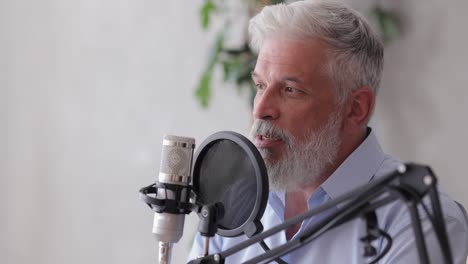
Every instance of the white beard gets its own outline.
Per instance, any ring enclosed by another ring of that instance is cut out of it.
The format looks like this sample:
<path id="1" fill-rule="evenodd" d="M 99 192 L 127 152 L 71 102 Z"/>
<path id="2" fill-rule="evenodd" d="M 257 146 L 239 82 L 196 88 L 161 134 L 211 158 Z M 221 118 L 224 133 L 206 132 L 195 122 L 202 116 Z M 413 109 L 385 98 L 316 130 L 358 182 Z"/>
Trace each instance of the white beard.
<path id="1" fill-rule="evenodd" d="M 272 161 L 268 157 L 272 155 L 269 149 L 258 149 L 264 159 L 268 174 L 270 191 L 293 191 L 317 181 L 322 175 L 325 169 L 335 161 L 341 143 L 340 132 L 341 121 L 339 111 L 331 114 L 326 124 L 317 131 L 311 131 L 306 134 L 304 143 L 296 143 L 293 137 L 287 132 L 281 129 L 274 127 L 270 121 L 263 120 L 259 119 L 255 120 L 250 133 L 253 142 L 257 134 L 268 135 L 273 138 L 281 138 L 286 146 L 286 151 L 282 156 L 280 160 Z"/>

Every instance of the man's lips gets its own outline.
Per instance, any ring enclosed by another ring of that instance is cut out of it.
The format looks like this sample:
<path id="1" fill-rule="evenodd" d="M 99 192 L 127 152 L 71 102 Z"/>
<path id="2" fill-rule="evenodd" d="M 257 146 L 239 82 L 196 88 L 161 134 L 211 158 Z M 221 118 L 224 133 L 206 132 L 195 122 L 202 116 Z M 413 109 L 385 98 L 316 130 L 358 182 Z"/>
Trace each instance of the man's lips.
<path id="1" fill-rule="evenodd" d="M 255 145 L 259 148 L 267 148 L 275 146 L 279 144 L 281 144 L 282 140 L 279 138 L 270 137 L 265 135 L 257 135 L 255 138 Z"/>

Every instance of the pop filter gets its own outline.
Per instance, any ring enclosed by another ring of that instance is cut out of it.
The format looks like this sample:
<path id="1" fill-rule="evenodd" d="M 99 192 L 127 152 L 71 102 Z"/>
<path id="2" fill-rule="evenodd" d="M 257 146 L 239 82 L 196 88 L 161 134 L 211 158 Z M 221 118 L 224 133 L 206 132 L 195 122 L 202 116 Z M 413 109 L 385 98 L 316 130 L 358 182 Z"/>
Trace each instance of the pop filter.
<path id="1" fill-rule="evenodd" d="M 267 172 L 263 159 L 255 146 L 246 137 L 234 132 L 225 131 L 215 133 L 206 139 L 199 147 L 196 152 L 193 173 L 193 187 L 197 197 L 197 202 L 206 205 L 222 202 L 224 207 L 224 218 L 218 222 L 218 229 L 217 234 L 227 237 L 232 237 L 244 234 L 250 237 L 263 231 L 263 227 L 260 221 L 267 203 L 269 190 Z"/>

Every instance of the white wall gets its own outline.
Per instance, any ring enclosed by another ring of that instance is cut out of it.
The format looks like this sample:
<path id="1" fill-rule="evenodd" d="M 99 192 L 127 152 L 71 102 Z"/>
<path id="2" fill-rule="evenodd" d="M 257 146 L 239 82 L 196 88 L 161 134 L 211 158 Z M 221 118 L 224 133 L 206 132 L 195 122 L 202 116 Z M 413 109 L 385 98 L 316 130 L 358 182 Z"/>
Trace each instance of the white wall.
<path id="1" fill-rule="evenodd" d="M 463 0 L 443 1 L 432 0 L 426 1 L 402 1 L 377 1 L 400 15 L 403 26 L 402 35 L 386 47 L 385 56 L 385 66 L 382 86 L 379 95 L 374 120 L 381 140 L 387 152 L 397 155 L 404 161 L 412 161 L 431 165 L 438 177 L 442 188 L 467 207 L 468 199 L 466 192 L 468 184 L 466 161 L 468 123 L 465 116 L 468 112 L 468 73 L 468 53 L 464 51 L 468 45 L 467 25 L 468 19 L 464 11 L 468 9 L 468 2 Z M 359 10 L 365 10 L 372 1 L 364 0 L 350 0 Z"/>
<path id="2" fill-rule="evenodd" d="M 402 37 L 389 45 L 387 50 L 383 85 L 377 109 L 377 117 L 381 121 L 379 129 L 386 148 L 389 152 L 397 154 L 404 160 L 410 160 L 430 164 L 439 178 L 442 188 L 468 207 L 467 187 L 468 183 L 467 151 L 468 147 L 468 124 L 466 115 L 468 114 L 468 53 L 466 49 L 468 45 L 468 18 L 465 12 L 468 8 L 468 1 L 440 1 L 433 0 L 422 3 L 418 1 L 401 1 L 396 11 L 402 14 L 405 27 Z"/>
<path id="3" fill-rule="evenodd" d="M 250 116 L 247 100 L 240 97 L 234 88 L 216 86 L 212 108 L 204 112 L 194 98 L 194 89 L 205 62 L 212 35 L 202 32 L 199 24 L 198 11 L 201 1 L 104 1 L 86 0 L 82 1 L 13 1 L 3 3 L 7 24 L 0 35 L 5 36 L 6 48 L 2 46 L 2 54 L 8 68 L 5 87 L 2 80 L 2 100 L 5 100 L 6 118 L 1 122 L 2 140 L 2 154 L 6 151 L 6 165 L 1 168 L 2 181 L 8 200 L 0 218 L 6 220 L 7 230 L 2 231 L 0 263 L 71 263 L 156 263 L 156 245 L 151 236 L 152 213 L 138 198 L 138 189 L 155 181 L 158 172 L 162 139 L 164 133 L 195 137 L 199 143 L 206 137 L 219 130 L 234 130 L 244 133 L 248 131 Z M 185 260 L 189 242 L 185 241 L 177 245 L 174 263 L 181 263 Z"/>
<path id="4" fill-rule="evenodd" d="M 467 167 L 466 167 L 468 143 L 466 136 L 468 132 L 468 123 L 465 116 L 468 112 L 468 71 L 468 53 L 464 51 L 468 45 L 467 25 L 468 19 L 465 12 L 468 8 L 468 2 L 463 0 L 440 1 L 436 0 L 418 1 L 397 0 L 387 1 L 357 0 L 343 0 L 364 14 L 371 6 L 377 3 L 396 13 L 400 17 L 403 28 L 401 35 L 386 46 L 384 71 L 381 90 L 378 96 L 375 114 L 372 121 L 386 152 L 396 155 L 404 161 L 409 161 L 431 165 L 443 190 L 447 192 L 455 199 L 468 208 L 468 196 L 466 192 L 468 184 Z"/>
<path id="5" fill-rule="evenodd" d="M 192 95 L 214 34 L 200 31 L 198 12 L 201 1 L 100 0 L 66 1 L 1 1 L 0 6 L 0 104 L 0 139 L 1 211 L 0 262 L 11 264 L 35 263 L 40 264 L 71 263 L 156 263 L 156 246 L 150 233 L 152 217 L 150 210 L 138 200 L 137 189 L 155 180 L 158 170 L 163 133 L 195 137 L 199 143 L 209 135 L 220 130 L 248 131 L 250 113 L 246 101 L 231 87 L 216 85 L 212 108 L 202 111 Z M 468 205 L 468 197 L 463 193 L 468 183 L 464 172 L 467 125 L 464 115 L 468 113 L 466 84 L 468 80 L 466 69 L 468 39 L 466 32 L 468 2 L 464 1 L 449 4 L 433 1 L 392 1 L 392 8 L 403 14 L 405 30 L 401 38 L 387 46 L 385 75 L 374 122 L 386 149 L 404 159 L 431 164 L 448 192 Z M 190 235 L 176 247 L 175 263 L 184 263 Z M 358 9 L 365 10 L 370 0 L 352 1 Z M 189 222 L 195 223 L 196 217 L 191 215 Z"/>

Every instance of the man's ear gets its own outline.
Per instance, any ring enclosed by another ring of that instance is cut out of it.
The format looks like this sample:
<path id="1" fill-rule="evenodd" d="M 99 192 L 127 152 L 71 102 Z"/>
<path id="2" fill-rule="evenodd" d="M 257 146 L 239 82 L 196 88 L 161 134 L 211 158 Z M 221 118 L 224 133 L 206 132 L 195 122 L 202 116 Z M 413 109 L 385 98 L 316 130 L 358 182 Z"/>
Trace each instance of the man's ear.
<path id="1" fill-rule="evenodd" d="M 365 128 L 372 114 L 374 108 L 376 97 L 374 92 L 368 87 L 362 87 L 352 91 L 347 102 L 346 122 L 346 126 L 350 128 Z"/>

